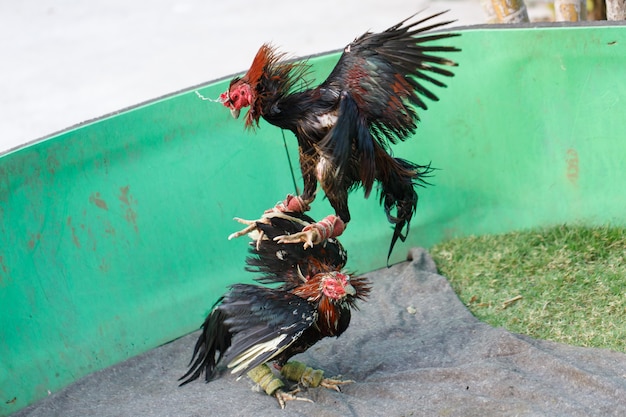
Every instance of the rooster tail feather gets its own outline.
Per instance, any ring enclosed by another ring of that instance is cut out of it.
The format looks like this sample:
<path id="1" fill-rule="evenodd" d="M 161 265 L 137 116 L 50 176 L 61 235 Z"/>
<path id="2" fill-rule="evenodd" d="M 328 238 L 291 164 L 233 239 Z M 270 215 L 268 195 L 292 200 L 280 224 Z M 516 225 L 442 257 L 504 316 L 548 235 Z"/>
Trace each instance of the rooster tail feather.
<path id="1" fill-rule="evenodd" d="M 231 344 L 231 335 L 225 323 L 226 318 L 224 314 L 219 308 L 219 304 L 223 301 L 223 296 L 217 302 L 211 312 L 202 325 L 202 333 L 195 345 L 188 371 L 179 379 L 181 386 L 199 378 L 204 372 L 205 376 L 205 381 L 208 382 L 215 378 L 217 371 L 215 367 Z"/>
<path id="2" fill-rule="evenodd" d="M 404 242 L 409 232 L 410 222 L 415 212 L 418 200 L 418 196 L 415 187 L 420 186 L 430 185 L 425 178 L 429 177 L 433 170 L 430 165 L 418 165 L 400 158 L 392 158 L 393 168 L 388 171 L 388 175 L 381 181 L 380 202 L 383 206 L 389 222 L 394 225 L 394 230 L 388 253 L 387 262 L 388 262 L 394 247 L 398 240 Z"/>

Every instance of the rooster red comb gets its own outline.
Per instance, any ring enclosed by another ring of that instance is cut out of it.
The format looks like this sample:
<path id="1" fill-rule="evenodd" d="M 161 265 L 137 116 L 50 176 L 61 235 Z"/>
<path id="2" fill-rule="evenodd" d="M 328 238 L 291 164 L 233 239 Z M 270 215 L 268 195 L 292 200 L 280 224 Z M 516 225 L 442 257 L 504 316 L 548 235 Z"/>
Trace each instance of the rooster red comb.
<path id="1" fill-rule="evenodd" d="M 229 108 L 234 117 L 238 117 L 240 110 L 245 107 L 250 107 L 245 122 L 246 128 L 256 125 L 263 114 L 263 105 L 271 96 L 275 101 L 292 92 L 297 83 L 303 83 L 303 76 L 308 72 L 308 64 L 291 62 L 285 59 L 285 53 L 280 52 L 273 46 L 266 43 L 259 48 L 248 71 L 241 77 L 235 77 L 230 83 L 228 90 L 220 95 L 219 101 Z"/>
<path id="2" fill-rule="evenodd" d="M 250 68 L 243 77 L 235 77 L 230 83 L 228 90 L 220 95 L 219 100 L 222 104 L 230 109 L 233 117 L 238 118 L 241 109 L 245 107 L 251 107 L 246 116 L 245 127 L 251 127 L 258 122 L 261 112 L 259 96 L 263 94 L 263 88 L 260 86 L 262 78 L 271 72 L 272 66 L 277 63 L 282 55 L 275 53 L 275 49 L 268 44 L 263 44 L 260 48 L 255 57 Z"/>
<path id="3" fill-rule="evenodd" d="M 266 43 L 261 46 L 252 62 L 250 69 L 247 72 L 242 79 L 246 81 L 251 87 L 256 88 L 256 87 L 264 73 L 267 66 L 275 63 L 284 55 L 276 52 L 276 48 Z"/>
<path id="4" fill-rule="evenodd" d="M 229 93 L 231 88 L 238 83 L 242 82 L 247 84 L 255 90 L 257 86 L 265 68 L 269 62 L 275 61 L 275 49 L 268 44 L 263 44 L 258 51 L 254 59 L 250 68 L 243 77 L 236 77 L 231 80 L 228 90 L 220 95 L 219 101 L 226 103 L 230 101 L 230 95 Z"/>

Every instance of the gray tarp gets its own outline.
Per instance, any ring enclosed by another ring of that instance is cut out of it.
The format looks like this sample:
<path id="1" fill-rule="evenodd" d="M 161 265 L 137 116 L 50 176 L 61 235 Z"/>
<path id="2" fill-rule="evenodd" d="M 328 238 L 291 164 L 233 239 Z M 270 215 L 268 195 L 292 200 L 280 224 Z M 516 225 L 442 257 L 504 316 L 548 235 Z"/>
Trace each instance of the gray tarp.
<path id="1" fill-rule="evenodd" d="M 356 381 L 340 393 L 320 388 L 301 393 L 316 402 L 289 402 L 282 412 L 273 398 L 251 390 L 252 383 L 245 377 L 238 381 L 229 375 L 208 384 L 196 381 L 182 388 L 177 387 L 177 379 L 186 369 L 197 334 L 190 335 L 117 365 L 91 375 L 17 414 L 21 416 L 253 416 L 516 416 L 626 416 L 626 355 L 606 350 L 581 348 L 533 339 L 491 327 L 475 319 L 458 299 L 445 278 L 437 274 L 434 262 L 424 249 L 415 249 L 410 252 L 411 261 L 367 274 L 373 283 L 372 295 L 353 316 L 350 328 L 339 339 L 326 339 L 296 358 L 326 371 L 327 377 L 339 374 Z"/>

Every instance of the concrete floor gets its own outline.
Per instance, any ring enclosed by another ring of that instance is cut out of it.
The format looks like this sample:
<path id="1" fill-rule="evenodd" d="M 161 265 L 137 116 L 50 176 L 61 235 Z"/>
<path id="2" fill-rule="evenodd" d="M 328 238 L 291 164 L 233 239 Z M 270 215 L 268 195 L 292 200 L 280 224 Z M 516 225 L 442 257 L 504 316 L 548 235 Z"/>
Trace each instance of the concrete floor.
<path id="1" fill-rule="evenodd" d="M 232 0 L 219 2 L 202 0 L 155 0 L 151 1 L 97 0 L 86 2 L 78 0 L 45 0 L 34 2 L 0 2 L 0 54 L 3 64 L 0 79 L 0 153 L 81 122 L 182 89 L 245 70 L 261 43 L 270 41 L 297 57 L 341 48 L 366 30 L 382 30 L 415 12 L 427 8 L 432 12 L 450 9 L 449 18 L 458 19 L 458 26 L 485 22 L 480 0 L 317 0 L 313 2 Z"/>

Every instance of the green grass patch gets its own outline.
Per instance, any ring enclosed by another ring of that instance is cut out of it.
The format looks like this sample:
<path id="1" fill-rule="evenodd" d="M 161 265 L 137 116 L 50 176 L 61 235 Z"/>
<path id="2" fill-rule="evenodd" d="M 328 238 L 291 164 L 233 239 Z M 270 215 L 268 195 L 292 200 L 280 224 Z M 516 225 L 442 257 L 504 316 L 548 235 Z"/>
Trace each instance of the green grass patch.
<path id="1" fill-rule="evenodd" d="M 455 239 L 435 245 L 430 251 L 442 275 L 446 276 L 461 300 L 477 318 L 489 324 L 534 337 L 580 346 L 608 348 L 618 351 L 626 352 L 626 228 L 601 227 L 560 226 L 546 229 Z"/>

